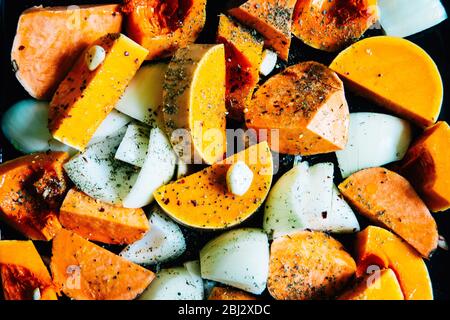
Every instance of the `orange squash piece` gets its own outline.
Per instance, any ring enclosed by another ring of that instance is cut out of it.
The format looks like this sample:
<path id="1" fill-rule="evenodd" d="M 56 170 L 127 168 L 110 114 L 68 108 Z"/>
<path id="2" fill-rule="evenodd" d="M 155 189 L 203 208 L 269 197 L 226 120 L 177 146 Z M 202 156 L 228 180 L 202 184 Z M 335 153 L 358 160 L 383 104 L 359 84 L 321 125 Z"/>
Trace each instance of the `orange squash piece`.
<path id="1" fill-rule="evenodd" d="M 423 257 L 428 258 L 437 247 L 438 241 L 438 235 L 436 222 L 423 202 L 406 179 L 396 173 L 383 168 L 371 168 L 355 173 L 339 185 L 339 189 L 344 197 L 363 215 L 377 224 L 392 231 L 401 237 L 419 252 Z"/>
<path id="2" fill-rule="evenodd" d="M 376 274 L 368 275 L 358 281 L 357 285 L 339 297 L 339 300 L 404 300 L 404 298 L 400 285 L 394 272 L 390 269 L 383 269 Z"/>
<path id="3" fill-rule="evenodd" d="M 265 39 L 266 46 L 272 47 L 278 54 L 280 58 L 286 61 L 288 60 L 289 52 L 291 41 L 291 33 L 292 17 L 294 9 L 297 0 L 248 0 L 239 6 L 229 10 L 228 13 L 244 24 L 258 31 Z"/>
<path id="4" fill-rule="evenodd" d="M 432 286 L 426 265 L 420 255 L 411 247 L 401 239 L 387 230 L 373 226 L 369 226 L 364 230 L 357 234 L 356 246 L 357 260 L 357 272 L 358 276 L 365 276 L 369 266 L 377 266 L 381 268 L 389 268 L 394 271 L 400 284 L 405 300 L 433 300 L 433 294 Z"/>
<path id="5" fill-rule="evenodd" d="M 128 209 L 102 202 L 90 197 L 82 192 L 72 188 L 68 193 L 60 209 L 60 221 L 64 228 L 71 230 L 89 240 L 97 241 L 109 244 L 130 244 L 142 238 L 145 233 L 149 230 L 149 223 L 144 211 L 141 209 Z"/>
<path id="6" fill-rule="evenodd" d="M 125 0 L 122 10 L 126 15 L 126 27 L 127 33 L 130 37 L 141 45 L 149 50 L 147 60 L 151 60 L 168 57 L 173 55 L 177 49 L 187 46 L 189 44 L 194 43 L 204 26 L 206 19 L 206 0 Z"/>
<path id="7" fill-rule="evenodd" d="M 24 156 L 0 165 L 0 181 L 2 181 L 0 188 L 0 217 L 6 222 L 29 238 L 35 240 L 51 240 L 61 227 L 58 217 L 59 207 L 67 191 L 68 180 L 64 173 L 62 166 L 68 160 L 69 154 L 62 152 L 50 152 L 48 153 L 41 153 Z"/>
<path id="8" fill-rule="evenodd" d="M 415 44 L 405 39 L 385 36 L 372 37 L 359 41 L 340 53 L 329 67 L 339 74 L 353 91 L 372 100 L 381 106 L 424 127 L 432 126 L 438 119 L 443 99 L 443 84 L 438 68 L 430 56 L 421 48 Z"/>
<path id="9" fill-rule="evenodd" d="M 272 244 L 270 254 L 269 274 L 267 286 L 270 294 L 277 300 L 311 300 L 331 298 L 346 286 L 355 274 L 356 265 L 351 255 L 347 253 L 341 243 L 322 232 L 301 231 L 275 239 Z"/>
<path id="10" fill-rule="evenodd" d="M 261 131 L 266 136 L 272 150 L 283 154 L 310 155 L 333 152 L 344 148 L 347 142 L 350 117 L 349 110 L 345 97 L 343 84 L 336 74 L 325 66 L 315 62 L 304 62 L 287 68 L 279 74 L 274 76 L 264 83 L 255 93 L 248 111 L 245 115 L 247 128 L 255 129 L 262 137 Z"/>
<path id="11" fill-rule="evenodd" d="M 369 27 L 373 25 L 378 19 L 378 9 L 376 0 L 336 0 L 332 1 L 326 0 L 298 0 L 293 15 L 292 33 L 298 38 L 313 48 L 331 52 L 339 50 L 345 47 L 361 37 Z"/>
<path id="12" fill-rule="evenodd" d="M 146 269 L 112 253 L 84 239 L 78 235 L 70 231 L 62 229 L 54 239 L 53 243 L 51 265 L 51 269 L 55 285 L 69 297 L 78 300 L 130 300 L 135 298 L 144 291 L 155 277 L 154 273 Z"/>
<path id="13" fill-rule="evenodd" d="M 6 300 L 33 300 L 33 292 L 38 288 L 40 292 L 41 300 L 56 300 L 57 298 L 50 275 L 32 241 L 1 240 L 0 243 L 0 274 L 3 291 L 3 295 Z"/>
<path id="14" fill-rule="evenodd" d="M 211 292 L 208 298 L 208 300 L 235 300 L 239 301 L 250 300 L 257 300 L 257 298 L 251 294 L 248 293 L 240 290 L 228 287 L 214 287 Z"/>
<path id="15" fill-rule="evenodd" d="M 244 113 L 252 97 L 253 92 L 259 80 L 259 69 L 262 59 L 263 45 L 263 41 L 253 32 L 232 19 L 224 15 L 220 15 L 217 39 L 217 43 L 223 43 L 225 47 L 226 63 L 226 97 L 227 109 L 231 118 L 241 121 L 244 119 Z"/>
<path id="16" fill-rule="evenodd" d="M 84 149 L 101 123 L 112 110 L 147 55 L 147 50 L 122 34 L 109 34 L 95 41 L 86 51 L 82 53 L 78 60 L 66 77 L 59 86 L 50 103 L 49 116 L 49 128 L 54 138 L 80 151 Z M 87 61 L 89 49 L 95 46 L 103 48 L 105 55 L 103 62 L 94 70 L 89 69 Z"/>
<path id="17" fill-rule="evenodd" d="M 403 160 L 401 171 L 413 185 L 422 197 L 429 209 L 435 212 L 444 211 L 450 208 L 450 126 L 445 122 L 438 122 L 437 124 L 427 129 L 422 136 L 408 151 Z"/>
<path id="18" fill-rule="evenodd" d="M 37 99 L 47 100 L 51 98 L 60 82 L 62 81 L 73 65 L 82 51 L 89 45 L 100 37 L 106 34 L 120 32 L 122 23 L 122 16 L 119 10 L 119 5 L 92 5 L 65 7 L 33 7 L 24 11 L 20 16 L 11 54 L 12 63 L 18 79 L 28 93 L 33 97 Z"/>
<path id="19" fill-rule="evenodd" d="M 231 227 L 240 223 L 250 217 L 263 203 L 271 186 L 273 172 L 272 155 L 266 142 L 262 142 L 217 163 L 199 172 L 166 185 L 155 191 L 154 195 L 157 202 L 172 218 L 185 225 L 202 229 L 219 229 Z M 239 161 L 244 161 L 253 173 L 253 179 L 249 190 L 242 196 L 233 195 L 228 190 L 226 180 L 227 172 L 231 165 Z"/>

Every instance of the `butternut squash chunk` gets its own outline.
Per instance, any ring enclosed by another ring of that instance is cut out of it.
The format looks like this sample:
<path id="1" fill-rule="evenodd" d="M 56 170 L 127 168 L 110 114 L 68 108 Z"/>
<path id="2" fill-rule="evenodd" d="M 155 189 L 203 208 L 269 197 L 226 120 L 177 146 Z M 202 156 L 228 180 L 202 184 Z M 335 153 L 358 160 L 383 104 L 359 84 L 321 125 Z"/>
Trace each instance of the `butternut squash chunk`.
<path id="1" fill-rule="evenodd" d="M 257 298 L 251 294 L 248 293 L 240 290 L 229 287 L 219 287 L 215 286 L 212 290 L 208 298 L 208 300 L 235 300 L 239 301 L 250 300 L 257 300 Z"/>
<path id="2" fill-rule="evenodd" d="M 439 122 L 432 127 L 427 129 L 420 139 L 410 148 L 405 157 L 402 166 L 401 171 L 413 185 L 422 197 L 429 209 L 435 212 L 444 211 L 450 208 L 450 127 L 446 122 Z"/>
<path id="3" fill-rule="evenodd" d="M 49 117 L 49 128 L 54 138 L 81 151 L 85 148 L 99 126 L 106 117 L 112 110 L 127 86 L 146 57 L 148 51 L 125 36 L 120 34 L 108 34 L 94 42 L 80 57 L 72 69 L 59 86 L 50 104 Z M 101 47 L 105 53 L 104 60 L 94 70 L 90 70 L 89 62 L 93 59 L 90 55 L 89 49 L 96 46 Z"/>
<path id="4" fill-rule="evenodd" d="M 152 60 L 172 56 L 178 49 L 194 43 L 204 26 L 206 19 L 206 0 L 148 0 L 144 1 L 140 0 L 125 0 L 122 10 L 126 15 L 126 27 L 127 33 L 130 37 L 141 45 L 149 50 L 147 60 Z"/>
<path id="5" fill-rule="evenodd" d="M 357 260 L 357 275 L 362 276 L 366 275 L 368 268 L 373 269 L 373 265 L 382 268 L 390 268 L 395 272 L 403 293 L 405 300 L 433 300 L 433 292 L 431 282 L 426 265 L 420 255 L 411 247 L 401 239 L 388 231 L 378 227 L 370 226 L 363 231 L 357 234 L 356 246 Z"/>
<path id="6" fill-rule="evenodd" d="M 405 39 L 385 36 L 367 38 L 358 42 L 341 52 L 329 67 L 339 74 L 348 84 L 351 89 L 365 97 L 369 98 L 381 106 L 422 126 L 427 127 L 433 124 L 438 120 L 443 99 L 443 84 L 438 68 L 430 56 L 420 47 Z"/>
<path id="7" fill-rule="evenodd" d="M 255 93 L 248 111 L 245 115 L 247 127 L 254 129 L 258 132 L 265 130 L 271 149 L 274 151 L 286 154 L 303 155 L 311 155 L 331 152 L 343 149 L 347 143 L 349 126 L 349 109 L 345 98 L 343 84 L 336 74 L 325 66 L 315 62 L 304 62 L 288 68 L 279 74 L 274 76 L 264 83 Z M 271 134 L 275 131 L 279 134 Z"/>
<path id="8" fill-rule="evenodd" d="M 128 209 L 102 202 L 90 197 L 76 189 L 71 189 L 68 193 L 60 209 L 60 223 L 67 229 L 71 230 L 89 240 L 97 241 L 109 244 L 130 244 L 142 238 L 145 233 L 149 230 L 149 223 L 143 210 L 141 209 Z"/>
<path id="9" fill-rule="evenodd" d="M 292 17 L 294 9 L 297 0 L 248 0 L 241 5 L 231 9 L 227 12 L 242 23 L 258 31 L 265 39 L 266 46 L 272 47 L 278 54 L 280 58 L 286 61 L 288 60 L 289 52 L 291 41 L 291 33 Z"/>
<path id="10" fill-rule="evenodd" d="M 226 70 L 224 45 L 215 45 L 193 44 L 177 51 L 168 66 L 163 87 L 163 114 L 167 134 L 175 151 L 186 164 L 198 164 L 203 162 L 210 164 L 222 159 L 226 151 L 226 121 L 225 92 Z"/>
<path id="11" fill-rule="evenodd" d="M 363 35 L 365 31 L 377 21 L 378 17 L 378 9 L 376 0 L 337 0 L 333 1 L 325 0 L 298 0 L 293 15 L 292 33 L 305 43 L 314 48 L 331 52 L 339 50 L 352 43 Z"/>
<path id="12" fill-rule="evenodd" d="M 69 297 L 78 300 L 130 300 L 135 298 L 145 290 L 155 277 L 154 273 L 144 268 L 130 262 L 86 240 L 74 233 L 63 228 L 54 239 L 53 243 L 51 265 L 51 270 L 55 285 Z"/>
<path id="13" fill-rule="evenodd" d="M 271 153 L 266 142 L 262 142 L 211 166 L 197 173 L 181 179 L 160 188 L 154 193 L 156 201 L 171 217 L 180 223 L 192 227 L 203 229 L 219 229 L 231 227 L 240 223 L 251 216 L 263 203 L 268 193 L 272 181 L 273 167 Z M 245 162 L 252 171 L 254 177 L 248 191 L 242 196 L 233 195 L 228 190 L 226 180 L 227 171 L 232 164 L 240 161 Z"/>
<path id="14" fill-rule="evenodd" d="M 62 152 L 51 152 L 47 153 L 39 153 L 25 156 L 12 160 L 0 165 L 0 181 L 2 181 L 0 188 L 0 217 L 6 222 L 29 238 L 35 240 L 51 240 L 61 227 L 58 217 L 59 207 L 67 191 L 68 185 L 68 180 L 64 173 L 62 166 L 68 160 L 69 154 Z"/>
<path id="15" fill-rule="evenodd" d="M 401 237 L 419 252 L 423 257 L 428 258 L 437 247 L 438 239 L 438 235 L 436 222 L 423 202 L 419 197 L 407 180 L 396 173 L 383 168 L 372 168 L 357 172 L 339 185 L 339 189 L 345 198 L 363 215 L 377 224 L 391 230 Z"/>
<path id="16" fill-rule="evenodd" d="M 355 274 L 356 268 L 355 260 L 344 249 L 340 243 L 326 234 L 319 232 L 301 231 L 275 239 L 271 246 L 268 285 L 269 293 L 277 300 L 312 300 L 331 298 L 343 288 Z"/>
<path id="17" fill-rule="evenodd" d="M 41 300 L 56 300 L 57 298 L 52 281 L 49 273 L 34 245 L 32 241 L 0 240 L 0 274 L 3 291 L 3 295 L 6 300 L 33 300 L 33 292 L 38 288 L 40 292 Z"/>
<path id="18" fill-rule="evenodd" d="M 34 98 L 44 100 L 51 99 L 59 84 L 70 70 L 80 54 L 86 47 L 103 35 L 120 32 L 123 17 L 119 11 L 119 5 L 112 5 L 90 5 L 75 7 L 33 7 L 24 11 L 20 16 L 11 54 L 11 59 L 18 79 L 28 93 Z"/>
<path id="19" fill-rule="evenodd" d="M 404 300 L 404 298 L 400 285 L 394 272 L 392 269 L 379 270 L 379 274 L 368 275 L 361 279 L 355 286 L 339 297 L 339 300 Z"/>
<path id="20" fill-rule="evenodd" d="M 263 45 L 263 41 L 253 32 L 225 15 L 220 15 L 217 39 L 217 43 L 223 43 L 225 47 L 226 63 L 226 97 L 227 109 L 231 118 L 241 121 L 244 119 L 244 113 L 250 102 L 254 90 L 259 80 L 259 70 L 262 59 Z"/>

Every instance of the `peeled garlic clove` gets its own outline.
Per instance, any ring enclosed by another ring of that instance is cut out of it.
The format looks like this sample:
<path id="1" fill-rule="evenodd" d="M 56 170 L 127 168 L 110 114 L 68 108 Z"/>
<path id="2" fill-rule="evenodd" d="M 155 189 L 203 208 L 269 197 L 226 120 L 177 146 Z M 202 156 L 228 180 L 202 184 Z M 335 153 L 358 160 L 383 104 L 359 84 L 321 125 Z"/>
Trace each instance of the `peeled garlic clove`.
<path id="1" fill-rule="evenodd" d="M 265 76 L 269 75 L 272 72 L 276 65 L 277 61 L 277 54 L 274 52 L 270 50 L 266 49 L 263 53 L 263 57 L 262 62 L 260 66 L 260 73 Z"/>
<path id="2" fill-rule="evenodd" d="M 232 193 L 238 196 L 244 195 L 249 189 L 252 183 L 253 179 L 253 172 L 244 162 L 240 161 L 234 164 L 228 169 L 226 179 L 228 190 Z"/>
<path id="3" fill-rule="evenodd" d="M 90 48 L 89 49 L 86 54 L 86 63 L 90 71 L 94 71 L 95 70 L 102 64 L 106 57 L 106 52 L 104 48 L 98 45 L 95 45 Z"/>

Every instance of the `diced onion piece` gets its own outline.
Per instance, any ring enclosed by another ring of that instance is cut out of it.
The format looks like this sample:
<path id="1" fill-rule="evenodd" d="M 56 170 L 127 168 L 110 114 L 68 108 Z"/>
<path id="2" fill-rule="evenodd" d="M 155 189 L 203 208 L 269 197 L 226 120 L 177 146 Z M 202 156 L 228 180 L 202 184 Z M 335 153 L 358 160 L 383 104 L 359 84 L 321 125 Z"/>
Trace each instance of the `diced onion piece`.
<path id="1" fill-rule="evenodd" d="M 246 163 L 242 161 L 239 161 L 230 166 L 227 172 L 226 180 L 227 184 L 228 190 L 232 193 L 239 196 L 243 196 L 249 189 L 252 183 L 253 179 L 253 174 L 252 170 L 248 167 Z"/>
<path id="2" fill-rule="evenodd" d="M 263 53 L 263 57 L 262 62 L 260 66 L 260 73 L 265 76 L 267 76 L 272 72 L 276 65 L 277 61 L 277 54 L 269 49 L 265 49 Z"/>
<path id="3" fill-rule="evenodd" d="M 115 158 L 122 161 L 133 165 L 139 167 L 143 166 L 146 158 L 148 147 L 150 130 L 146 127 L 134 124 L 128 125 L 126 133 L 115 155 Z"/>

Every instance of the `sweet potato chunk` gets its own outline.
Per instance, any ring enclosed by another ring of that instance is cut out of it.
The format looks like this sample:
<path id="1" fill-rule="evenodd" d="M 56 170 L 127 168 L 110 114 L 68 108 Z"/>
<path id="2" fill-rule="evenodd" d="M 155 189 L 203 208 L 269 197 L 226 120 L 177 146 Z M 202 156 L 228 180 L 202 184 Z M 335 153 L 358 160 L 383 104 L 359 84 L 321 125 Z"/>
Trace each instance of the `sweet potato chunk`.
<path id="1" fill-rule="evenodd" d="M 264 130 L 272 150 L 281 153 L 299 155 L 311 155 L 331 152 L 343 149 L 347 143 L 349 124 L 349 109 L 345 98 L 343 84 L 336 74 L 325 66 L 315 62 L 304 62 L 288 68 L 279 74 L 266 81 L 255 93 L 248 111 L 245 116 L 247 127 L 257 130 L 261 136 Z"/>
<path id="2" fill-rule="evenodd" d="M 239 6 L 231 9 L 228 12 L 242 23 L 253 28 L 265 37 L 265 44 L 273 48 L 283 60 L 288 60 L 289 52 L 291 41 L 291 33 L 292 17 L 296 0 L 249 0 Z"/>
<path id="3" fill-rule="evenodd" d="M 353 276 L 356 270 L 356 265 L 354 260 L 344 249 L 340 243 L 325 233 L 317 232 L 302 231 L 278 238 L 274 240 L 271 247 L 268 284 L 268 289 L 270 293 L 275 299 L 282 300 L 305 300 L 331 298 L 343 288 Z"/>
<path id="4" fill-rule="evenodd" d="M 68 193 L 60 209 L 60 222 L 65 228 L 73 231 L 89 240 L 98 241 L 109 244 L 130 244 L 140 239 L 149 228 L 149 224 L 143 209 L 128 209 L 102 202 L 90 197 L 78 190 L 72 189 Z"/>
<path id="5" fill-rule="evenodd" d="M 228 287 L 214 287 L 210 294 L 208 298 L 208 300 L 236 300 L 240 301 L 249 300 L 257 300 L 256 297 L 246 292 L 236 289 Z"/>
<path id="6" fill-rule="evenodd" d="M 422 137 L 411 147 L 404 158 L 401 171 L 413 185 L 422 197 L 430 210 L 435 212 L 444 211 L 450 208 L 450 126 L 445 122 L 438 122 L 436 125 L 426 130 Z"/>
<path id="7" fill-rule="evenodd" d="M 4 240 L 0 242 L 0 275 L 3 291 L 3 295 L 6 300 L 32 300 L 34 291 L 38 289 L 40 294 L 41 300 L 56 300 L 57 298 L 50 275 L 39 254 L 35 248 L 32 241 L 24 241 Z"/>
<path id="8" fill-rule="evenodd" d="M 226 63 L 226 77 L 227 81 L 226 86 L 226 98 L 227 108 L 230 117 L 240 121 L 244 120 L 244 112 L 248 105 L 252 97 L 253 92 L 259 80 L 259 68 L 262 60 L 263 42 L 256 34 L 225 15 L 220 16 L 217 38 L 217 43 L 223 43 L 225 47 Z"/>
<path id="9" fill-rule="evenodd" d="M 154 278 L 154 273 L 146 269 L 128 261 L 82 238 L 76 234 L 63 228 L 54 239 L 53 243 L 51 265 L 51 269 L 55 285 L 69 297 L 78 300 L 131 300 L 144 291 Z"/>
<path id="10" fill-rule="evenodd" d="M 59 207 L 67 191 L 68 184 L 68 180 L 63 171 L 62 165 L 69 159 L 68 153 L 60 152 L 51 152 L 47 153 L 41 153 L 24 156 L 0 165 L 0 179 L 2 183 L 0 186 L 0 217 L 27 237 L 34 240 L 51 240 L 61 227 L 58 217 L 58 213 Z"/>
<path id="11" fill-rule="evenodd" d="M 357 234 L 356 244 L 357 264 L 357 276 L 364 276 L 374 270 L 374 266 L 381 268 L 389 268 L 394 271 L 400 284 L 405 300 L 433 300 L 433 292 L 431 282 L 426 265 L 420 255 L 410 246 L 401 239 L 387 230 L 374 226 L 370 226 L 363 231 Z"/>
<path id="12" fill-rule="evenodd" d="M 378 17 L 378 9 L 376 0 L 336 0 L 332 1 L 326 0 L 298 0 L 294 11 L 292 29 L 293 34 L 304 42 L 312 47 L 326 51 L 336 51 L 345 47 L 361 37 L 367 29 L 377 21 Z"/>
<path id="13" fill-rule="evenodd" d="M 436 222 L 423 202 L 406 179 L 395 173 L 383 168 L 371 168 L 355 173 L 339 185 L 339 189 L 343 195 L 360 213 L 376 223 L 391 230 L 401 237 L 419 252 L 423 257 L 428 258 L 437 247 L 438 239 L 438 235 Z"/>
<path id="14" fill-rule="evenodd" d="M 64 7 L 33 7 L 23 12 L 19 19 L 17 30 L 11 54 L 11 59 L 18 79 L 31 96 L 38 99 L 50 99 L 59 84 L 64 78 L 83 50 L 94 41 L 105 34 L 121 32 L 122 16 L 119 10 L 119 5 L 113 5 L 95 5 Z"/>
<path id="15" fill-rule="evenodd" d="M 363 278 L 361 278 L 355 286 L 339 297 L 339 300 L 404 300 L 400 285 L 394 272 L 390 269 L 386 269 L 379 271 L 379 274 L 369 275 Z"/>
<path id="16" fill-rule="evenodd" d="M 141 0 L 125 0 L 122 10 L 127 15 L 126 24 L 127 34 L 134 40 L 144 47 L 149 50 L 147 60 L 157 59 L 171 56 L 180 48 L 184 47 L 194 42 L 202 30 L 206 20 L 206 0 Z"/>

